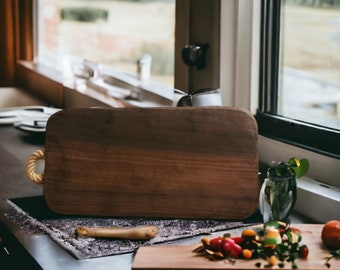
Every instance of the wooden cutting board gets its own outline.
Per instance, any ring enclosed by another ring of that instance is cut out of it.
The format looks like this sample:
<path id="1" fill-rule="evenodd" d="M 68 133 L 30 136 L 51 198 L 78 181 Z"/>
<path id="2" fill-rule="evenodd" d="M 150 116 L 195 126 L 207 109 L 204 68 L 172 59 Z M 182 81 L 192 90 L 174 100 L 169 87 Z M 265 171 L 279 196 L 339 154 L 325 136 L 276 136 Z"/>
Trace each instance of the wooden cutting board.
<path id="1" fill-rule="evenodd" d="M 178 218 L 243 219 L 251 215 L 258 205 L 258 186 L 257 125 L 253 116 L 245 110 L 227 107 L 209 107 L 204 108 L 140 108 L 106 109 L 93 108 L 64 110 L 52 115 L 47 123 L 46 138 L 44 183 L 44 191 L 47 203 L 53 211 L 65 214 L 109 216 L 132 216 Z"/>
<path id="2" fill-rule="evenodd" d="M 132 270 L 161 269 L 261 269 L 254 265 L 258 262 L 261 262 L 261 268 L 265 268 L 266 262 L 265 260 L 259 259 L 250 260 L 238 259 L 235 264 L 232 264 L 227 260 L 210 261 L 207 257 L 201 256 L 193 252 L 192 251 L 201 244 L 194 245 L 183 245 L 155 246 L 143 247 L 139 248 L 133 262 Z M 327 268 L 325 264 L 326 260 L 325 258 L 330 255 L 328 250 L 323 246 L 321 239 L 321 233 L 323 225 L 307 224 L 292 225 L 302 230 L 302 240 L 301 244 L 306 244 L 309 249 L 309 254 L 307 259 L 298 259 L 297 262 L 298 269 L 340 269 L 340 260 L 333 259 L 330 261 L 331 267 Z M 291 269 L 291 264 L 286 262 L 284 269 Z M 240 236 L 241 232 L 231 236 Z M 283 269 L 278 267 L 277 267 L 274 269 Z"/>

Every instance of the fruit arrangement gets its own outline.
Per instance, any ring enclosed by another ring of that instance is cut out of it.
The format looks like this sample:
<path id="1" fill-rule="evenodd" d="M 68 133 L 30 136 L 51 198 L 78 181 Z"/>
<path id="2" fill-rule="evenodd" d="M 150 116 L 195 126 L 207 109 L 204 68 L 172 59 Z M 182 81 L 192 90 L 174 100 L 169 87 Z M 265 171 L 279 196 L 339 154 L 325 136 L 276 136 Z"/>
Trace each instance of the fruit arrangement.
<path id="1" fill-rule="evenodd" d="M 230 262 L 235 263 L 237 259 L 264 259 L 267 267 L 275 266 L 284 267 L 285 262 L 291 263 L 293 269 L 297 268 L 296 261 L 297 258 L 307 259 L 308 255 L 308 246 L 301 244 L 302 237 L 299 229 L 291 227 L 285 223 L 277 221 L 271 221 L 266 223 L 261 227 L 255 227 L 252 229 L 247 229 L 243 230 L 241 236 L 233 237 L 229 234 L 226 234 L 220 237 L 216 237 L 211 239 L 205 238 L 201 239 L 202 245 L 193 251 L 201 254 L 203 253 L 213 259 L 228 259 Z M 258 261 L 255 263 L 256 267 L 261 267 L 261 262 Z"/>

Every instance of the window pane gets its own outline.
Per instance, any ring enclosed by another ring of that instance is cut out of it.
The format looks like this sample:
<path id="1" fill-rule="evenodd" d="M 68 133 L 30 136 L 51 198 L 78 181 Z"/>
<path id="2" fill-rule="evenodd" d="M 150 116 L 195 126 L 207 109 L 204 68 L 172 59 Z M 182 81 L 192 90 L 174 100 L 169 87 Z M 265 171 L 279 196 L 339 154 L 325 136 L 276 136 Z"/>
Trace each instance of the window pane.
<path id="1" fill-rule="evenodd" d="M 137 69 L 137 62 L 144 54 L 150 54 L 152 58 L 151 73 L 151 79 L 173 86 L 174 82 L 174 44 L 175 10 L 175 0 L 99 0 L 95 1 L 83 0 L 41 0 L 39 7 L 39 58 L 51 62 L 55 55 L 58 62 L 54 64 L 59 65 L 65 55 L 79 56 L 84 59 L 108 65 L 115 69 L 135 73 Z"/>
<path id="2" fill-rule="evenodd" d="M 305 121 L 329 127 L 340 128 L 339 118 L 340 114 L 340 1 L 307 1 L 287 0 L 282 2 L 281 13 L 282 18 L 281 23 L 280 66 L 279 81 L 278 114 L 283 116 Z"/>

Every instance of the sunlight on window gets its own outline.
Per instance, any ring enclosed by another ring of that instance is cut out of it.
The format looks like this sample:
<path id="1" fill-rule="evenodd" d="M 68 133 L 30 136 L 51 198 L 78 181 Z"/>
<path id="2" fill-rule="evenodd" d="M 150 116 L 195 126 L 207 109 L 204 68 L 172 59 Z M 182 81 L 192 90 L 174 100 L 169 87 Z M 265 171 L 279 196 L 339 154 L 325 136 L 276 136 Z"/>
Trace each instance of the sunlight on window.
<path id="1" fill-rule="evenodd" d="M 340 129 L 340 11 L 340 1 L 309 1 L 287 0 L 282 2 L 281 39 L 281 50 L 280 61 L 278 114 L 288 117 L 321 125 Z"/>
<path id="2" fill-rule="evenodd" d="M 174 40 L 175 18 L 175 0 L 102 0 L 98 1 L 78 0 L 41 0 L 39 8 L 39 58 L 43 61 L 51 62 L 51 57 L 57 59 L 55 64 L 56 68 L 65 56 L 69 55 L 107 65 L 115 69 L 135 73 L 137 69 L 137 63 L 146 53 L 152 56 L 151 69 L 151 79 L 173 87 L 174 81 Z"/>

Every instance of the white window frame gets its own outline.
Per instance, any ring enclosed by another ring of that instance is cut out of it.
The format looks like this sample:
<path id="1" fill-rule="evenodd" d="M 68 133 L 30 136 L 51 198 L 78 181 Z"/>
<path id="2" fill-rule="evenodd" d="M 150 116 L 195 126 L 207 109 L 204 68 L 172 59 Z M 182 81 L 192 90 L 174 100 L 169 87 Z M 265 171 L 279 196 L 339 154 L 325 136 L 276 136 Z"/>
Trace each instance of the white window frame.
<path id="1" fill-rule="evenodd" d="M 260 29 L 260 14 L 261 0 L 255 0 L 251 1 L 247 0 L 222 1 L 221 2 L 221 49 L 220 56 L 221 60 L 220 75 L 220 82 L 222 93 L 223 105 L 230 106 L 237 106 L 247 109 L 255 114 L 258 105 L 259 65 Z"/>

